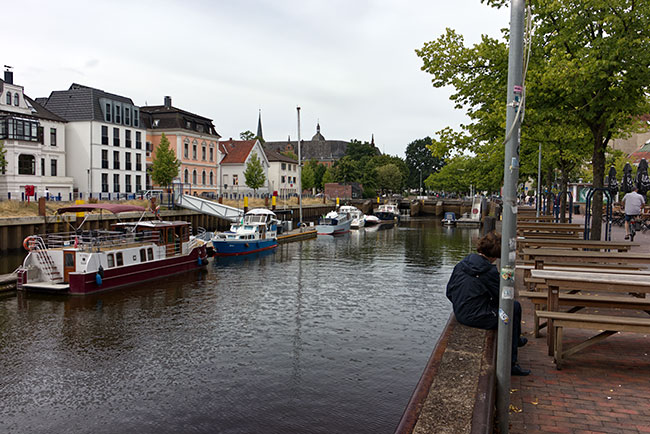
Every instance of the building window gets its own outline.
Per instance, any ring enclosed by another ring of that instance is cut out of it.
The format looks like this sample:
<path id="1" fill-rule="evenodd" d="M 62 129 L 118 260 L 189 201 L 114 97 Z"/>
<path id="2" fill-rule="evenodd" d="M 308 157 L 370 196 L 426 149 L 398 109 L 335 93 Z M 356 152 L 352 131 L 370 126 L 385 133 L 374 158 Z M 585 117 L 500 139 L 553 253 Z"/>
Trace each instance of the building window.
<path id="1" fill-rule="evenodd" d="M 185 158 L 189 158 L 189 143 L 185 142 L 187 143 L 184 143 L 184 156 Z"/>
<path id="2" fill-rule="evenodd" d="M 57 161 L 56 159 L 52 159 L 51 162 L 51 176 L 57 176 Z"/>
<path id="3" fill-rule="evenodd" d="M 113 128 L 113 145 L 116 146 L 120 146 L 120 139 L 119 135 L 120 131 L 119 128 Z"/>
<path id="4" fill-rule="evenodd" d="M 136 171 L 140 171 L 142 170 L 141 155 L 142 154 L 136 153 Z"/>
<path id="5" fill-rule="evenodd" d="M 286 170 L 286 163 L 281 163 L 281 168 L 282 170 Z"/>
<path id="6" fill-rule="evenodd" d="M 192 146 L 192 159 L 196 160 L 197 158 L 197 144 L 195 141 Z"/>
<path id="7" fill-rule="evenodd" d="M 107 193 L 109 190 L 108 179 L 108 175 L 107 173 L 103 173 L 101 174 L 102 184 L 102 192 Z"/>
<path id="8" fill-rule="evenodd" d="M 102 150 L 102 160 L 101 164 L 103 169 L 108 169 L 109 167 L 108 154 L 108 150 Z"/>
<path id="9" fill-rule="evenodd" d="M 23 175 L 35 175 L 35 157 L 31 155 L 24 154 L 20 154 L 18 158 L 18 174 Z"/>
<path id="10" fill-rule="evenodd" d="M 130 152 L 126 152 L 125 155 L 125 170 L 130 170 L 132 169 L 131 160 L 131 154 Z"/>
<path id="11" fill-rule="evenodd" d="M 206 185 L 206 179 L 207 181 L 205 169 L 203 172 L 202 170 L 202 185 Z"/>
<path id="12" fill-rule="evenodd" d="M 135 191 L 137 192 L 141 191 L 141 175 L 136 175 L 135 180 L 136 178 L 135 187 Z"/>
<path id="13" fill-rule="evenodd" d="M 214 153 L 214 148 L 213 150 L 212 144 L 209 150 L 209 159 L 212 163 L 213 159 Z"/>
<path id="14" fill-rule="evenodd" d="M 193 170 L 192 179 L 192 184 L 195 185 L 197 184 L 197 171 L 195 170 Z"/>
<path id="15" fill-rule="evenodd" d="M 6 94 L 6 103 L 7 105 L 11 105 L 12 99 L 11 94 L 12 93 L 8 91 Z"/>
<path id="16" fill-rule="evenodd" d="M 119 181 L 119 174 L 114 174 L 113 177 L 113 184 L 114 184 L 113 188 L 113 192 L 119 193 L 120 192 Z"/>
<path id="17" fill-rule="evenodd" d="M 18 93 L 14 93 L 14 104 L 15 106 L 19 106 L 19 95 Z"/>
<path id="18" fill-rule="evenodd" d="M 124 109 L 125 113 L 124 112 L 125 122 L 126 125 L 130 125 L 130 110 L 128 107 Z"/>
<path id="19" fill-rule="evenodd" d="M 134 112 L 133 125 L 135 127 L 139 127 L 139 113 L 138 109 L 134 108 Z"/>
<path id="20" fill-rule="evenodd" d="M 202 145 L 202 160 L 205 161 L 206 161 L 206 149 L 207 151 L 206 145 L 204 142 Z"/>
<path id="21" fill-rule="evenodd" d="M 131 193 L 132 189 L 131 182 L 131 175 L 125 175 L 125 192 L 127 193 Z"/>
<path id="22" fill-rule="evenodd" d="M 39 128 L 38 122 L 33 122 L 26 120 L 11 118 L 6 119 L 6 126 L 2 130 L 4 131 L 3 138 L 28 141 L 35 142 L 39 142 Z M 40 143 L 43 143 L 41 138 Z"/>
<path id="23" fill-rule="evenodd" d="M 285 183 L 285 177 L 283 174 L 281 177 L 281 183 Z"/>
<path id="24" fill-rule="evenodd" d="M 210 186 L 213 186 L 213 172 L 211 171 L 209 176 L 209 180 Z"/>
<path id="25" fill-rule="evenodd" d="M 125 147 L 130 148 L 131 148 L 132 141 L 131 138 L 131 130 L 125 130 Z"/>
<path id="26" fill-rule="evenodd" d="M 113 169 L 115 169 L 119 170 L 120 169 L 119 152 L 120 151 L 114 151 L 113 156 L 114 156 L 113 163 Z"/>
<path id="27" fill-rule="evenodd" d="M 115 108 L 115 123 L 121 123 L 121 107 L 116 105 Z"/>
<path id="28" fill-rule="evenodd" d="M 188 184 L 189 182 L 189 171 L 186 169 L 185 168 L 184 175 L 184 183 Z"/>
<path id="29" fill-rule="evenodd" d="M 46 176 L 45 165 L 45 158 L 41 158 L 41 172 L 40 170 L 41 176 Z"/>
<path id="30" fill-rule="evenodd" d="M 106 103 L 105 108 L 105 118 L 106 122 L 111 122 L 111 113 L 112 111 L 110 103 Z"/>
<path id="31" fill-rule="evenodd" d="M 238 175 L 233 175 L 233 184 L 234 186 L 238 185 Z"/>
<path id="32" fill-rule="evenodd" d="M 136 149 L 142 149 L 142 144 L 141 133 L 140 131 L 136 131 L 135 135 L 136 145 Z"/>
<path id="33" fill-rule="evenodd" d="M 50 128 L 50 145 L 52 146 L 56 146 L 57 144 L 57 137 L 56 132 L 57 132 L 56 128 Z"/>
<path id="34" fill-rule="evenodd" d="M 108 131 L 108 127 L 106 126 L 102 126 L 101 129 L 101 136 L 102 136 L 101 140 L 101 144 L 103 145 L 107 145 L 109 144 Z"/>

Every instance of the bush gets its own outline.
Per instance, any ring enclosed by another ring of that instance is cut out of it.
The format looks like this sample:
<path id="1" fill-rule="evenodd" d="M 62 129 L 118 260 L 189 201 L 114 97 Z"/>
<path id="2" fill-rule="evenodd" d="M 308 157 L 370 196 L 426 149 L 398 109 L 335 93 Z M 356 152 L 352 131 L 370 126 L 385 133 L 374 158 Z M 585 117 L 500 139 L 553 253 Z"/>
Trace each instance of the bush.
<path id="1" fill-rule="evenodd" d="M 364 187 L 363 192 L 362 194 L 363 198 L 375 198 L 377 195 L 376 191 L 374 188 L 370 187 Z"/>

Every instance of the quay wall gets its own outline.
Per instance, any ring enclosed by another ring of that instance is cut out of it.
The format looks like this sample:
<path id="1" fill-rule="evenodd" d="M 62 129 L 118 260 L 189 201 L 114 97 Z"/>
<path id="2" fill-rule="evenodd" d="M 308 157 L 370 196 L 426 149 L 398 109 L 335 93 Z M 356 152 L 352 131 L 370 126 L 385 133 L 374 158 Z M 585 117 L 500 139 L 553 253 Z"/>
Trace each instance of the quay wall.
<path id="1" fill-rule="evenodd" d="M 75 215 L 65 215 L 20 217 L 10 218 L 0 218 L 0 252 L 16 249 L 22 249 L 23 240 L 30 235 L 51 233 L 68 232 L 72 231 L 70 224 L 75 225 L 82 222 Z M 190 210 L 161 210 L 160 215 L 163 220 L 174 221 L 187 221 L 191 223 L 193 228 L 202 227 L 209 231 L 218 231 L 227 230 L 230 226 L 230 221 Z M 125 213 L 120 215 L 120 219 L 108 212 L 101 215 L 95 214 L 89 216 L 84 224 L 85 230 L 109 229 L 111 225 L 120 221 L 125 222 L 139 221 L 141 213 Z M 303 222 L 316 222 L 320 216 L 334 208 L 330 205 L 322 206 L 303 206 Z M 299 211 L 296 207 L 289 215 L 295 226 L 299 218 Z"/>

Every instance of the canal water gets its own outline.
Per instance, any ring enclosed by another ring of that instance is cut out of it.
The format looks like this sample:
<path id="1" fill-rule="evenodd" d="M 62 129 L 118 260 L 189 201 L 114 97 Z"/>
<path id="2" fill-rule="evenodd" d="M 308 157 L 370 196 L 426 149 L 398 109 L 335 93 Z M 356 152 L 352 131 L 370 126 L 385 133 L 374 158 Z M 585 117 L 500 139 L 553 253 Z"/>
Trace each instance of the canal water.
<path id="1" fill-rule="evenodd" d="M 141 285 L 87 297 L 69 297 L 22 294 L 0 297 L 0 433 L 393 433 L 448 317 L 451 307 L 445 297 L 445 285 L 455 263 L 470 251 L 478 230 L 443 228 L 436 222 L 413 219 L 387 230 L 368 229 L 336 237 L 325 237 L 282 245 L 273 253 L 237 260 L 216 260 L 206 271 L 189 273 Z"/>

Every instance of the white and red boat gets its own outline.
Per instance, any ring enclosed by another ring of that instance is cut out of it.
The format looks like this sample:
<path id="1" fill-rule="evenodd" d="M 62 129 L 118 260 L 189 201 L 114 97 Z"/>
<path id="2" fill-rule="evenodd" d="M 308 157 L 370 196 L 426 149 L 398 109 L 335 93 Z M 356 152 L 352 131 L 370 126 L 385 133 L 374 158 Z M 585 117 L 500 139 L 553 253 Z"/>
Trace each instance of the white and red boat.
<path id="1" fill-rule="evenodd" d="M 191 225 L 187 222 L 154 220 L 142 221 L 146 209 L 140 206 L 116 204 L 84 204 L 60 208 L 57 213 L 76 212 L 108 211 L 114 214 L 129 212 L 141 212 L 140 222 L 118 223 L 111 226 L 111 230 L 97 230 L 83 231 L 78 227 L 74 232 L 33 235 L 25 238 L 23 245 L 29 252 L 18 272 L 17 289 L 28 291 L 45 291 L 76 295 L 83 295 L 138 283 L 205 267 L 208 263 L 205 243 L 191 235 Z"/>

